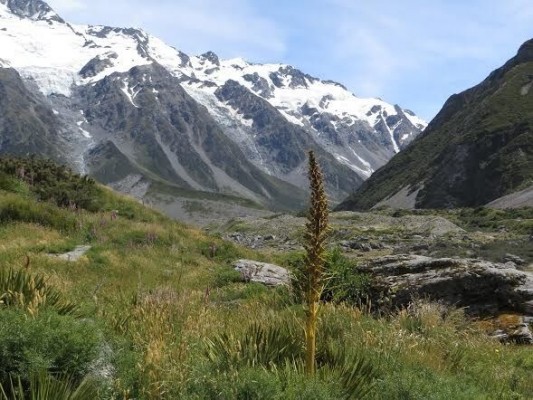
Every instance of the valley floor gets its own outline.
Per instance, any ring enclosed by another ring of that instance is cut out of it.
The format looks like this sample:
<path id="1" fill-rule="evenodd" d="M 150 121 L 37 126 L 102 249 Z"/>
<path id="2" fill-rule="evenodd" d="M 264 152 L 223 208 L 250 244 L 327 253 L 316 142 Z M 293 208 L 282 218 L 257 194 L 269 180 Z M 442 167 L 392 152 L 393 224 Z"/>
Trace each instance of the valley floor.
<path id="1" fill-rule="evenodd" d="M 304 218 L 285 215 L 269 215 L 220 221 L 202 230 L 183 225 L 104 189 L 102 207 L 95 211 L 74 211 L 35 201 L 30 194 L 0 190 L 0 272 L 0 293 L 9 268 L 33 276 L 45 276 L 47 286 L 56 289 L 63 299 L 76 305 L 76 313 L 66 313 L 58 304 L 26 293 L 25 298 L 0 305 L 0 383 L 7 388 L 10 376 L 19 376 L 26 385 L 32 368 L 69 373 L 75 385 L 89 380 L 97 394 L 91 398 L 150 399 L 321 399 L 358 398 L 365 394 L 371 399 L 528 399 L 533 391 L 533 346 L 502 345 L 487 336 L 487 321 L 472 321 L 460 310 L 420 300 L 404 310 L 370 314 L 370 305 L 357 307 L 350 297 L 322 305 L 319 330 L 319 374 L 308 378 L 302 371 L 304 310 L 294 291 L 242 282 L 231 266 L 235 260 L 243 258 L 274 262 L 289 268 L 300 255 Z M 533 249 L 531 210 L 525 214 L 488 210 L 460 210 L 447 213 L 405 213 L 386 210 L 370 214 L 344 213 L 332 214 L 331 246 L 342 249 L 338 263 L 353 265 L 376 256 L 397 253 L 413 253 L 440 256 L 480 257 L 500 262 L 508 252 L 523 260 L 524 268 L 531 268 Z M 91 248 L 77 260 L 50 255 L 68 252 L 81 244 Z"/>

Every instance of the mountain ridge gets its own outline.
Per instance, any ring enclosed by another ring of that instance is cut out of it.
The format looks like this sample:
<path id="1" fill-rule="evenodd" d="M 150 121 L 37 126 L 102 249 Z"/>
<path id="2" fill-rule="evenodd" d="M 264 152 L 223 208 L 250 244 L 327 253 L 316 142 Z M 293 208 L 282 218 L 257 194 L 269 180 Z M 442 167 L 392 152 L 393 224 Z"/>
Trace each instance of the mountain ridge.
<path id="1" fill-rule="evenodd" d="M 502 66 L 491 73 L 479 84 L 458 94 L 452 95 L 426 129 L 404 152 L 396 156 L 363 185 L 359 190 L 340 205 L 338 209 L 367 209 L 380 204 L 394 206 L 400 203 L 410 208 L 441 208 L 481 206 L 533 184 L 533 93 L 530 89 L 533 85 L 533 39 L 520 46 L 517 54 Z"/>
<path id="2" fill-rule="evenodd" d="M 285 208 L 300 208 L 304 198 L 306 174 L 305 151 L 314 149 L 322 160 L 328 179 L 327 191 L 333 201 L 339 201 L 416 136 L 426 124 L 411 112 L 376 99 L 359 99 L 336 82 L 319 80 L 285 64 L 253 64 L 240 59 L 222 60 L 212 51 L 196 56 L 189 56 L 140 29 L 68 24 L 45 3 L 39 0 L 1 0 L 0 5 L 0 66 L 14 68 L 20 75 L 30 94 L 40 98 L 41 105 L 51 111 L 59 123 L 53 130 L 63 132 L 64 140 L 56 146 L 80 172 L 103 171 L 91 158 L 100 144 L 112 141 L 124 164 L 116 168 L 142 174 L 149 181 L 160 180 L 181 188 L 242 196 L 270 207 L 279 202 Z M 143 121 L 144 134 L 126 119 L 135 117 Z M 163 91 L 175 91 L 174 101 L 160 101 Z M 103 109 L 100 102 L 108 102 Z"/>

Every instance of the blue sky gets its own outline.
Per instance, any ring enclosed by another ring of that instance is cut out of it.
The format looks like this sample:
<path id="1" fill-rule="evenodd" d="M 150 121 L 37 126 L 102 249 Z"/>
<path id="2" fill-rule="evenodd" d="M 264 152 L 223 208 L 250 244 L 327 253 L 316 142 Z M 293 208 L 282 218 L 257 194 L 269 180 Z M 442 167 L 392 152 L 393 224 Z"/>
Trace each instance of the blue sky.
<path id="1" fill-rule="evenodd" d="M 527 0 L 373 0 L 87 0 L 48 0 L 49 4 L 69 22 L 140 27 L 163 39 L 169 44 L 191 55 L 211 50 L 223 58 L 242 57 L 253 62 L 288 63 L 312 75 L 341 82 L 357 95 L 364 97 L 378 97 L 411 109 L 427 120 L 431 119 L 449 96 L 476 84 L 515 54 L 520 44 L 533 37 L 533 0 Z"/>

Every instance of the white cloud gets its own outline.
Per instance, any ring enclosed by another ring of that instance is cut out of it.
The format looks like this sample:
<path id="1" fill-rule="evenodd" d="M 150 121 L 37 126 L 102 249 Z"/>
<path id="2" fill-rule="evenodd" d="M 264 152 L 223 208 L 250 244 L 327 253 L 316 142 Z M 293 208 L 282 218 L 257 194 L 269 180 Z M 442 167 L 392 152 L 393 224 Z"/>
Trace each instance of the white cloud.
<path id="1" fill-rule="evenodd" d="M 412 0 L 401 2 L 386 0 L 367 2 L 348 0 L 327 0 L 330 10 L 325 18 L 329 18 L 331 55 L 338 65 L 350 65 L 342 68 L 345 82 L 359 94 L 365 96 L 381 96 L 390 101 L 403 101 L 405 91 L 410 91 L 413 99 L 404 106 L 424 108 L 426 115 L 435 113 L 442 101 L 451 94 L 464 89 L 480 81 L 493 69 L 499 66 L 512 56 L 522 42 L 532 37 L 533 11 L 530 0 L 511 0 L 501 1 L 473 0 L 466 2 Z M 427 92 L 440 85 L 443 89 L 438 99 L 428 99 Z M 435 102 L 431 107 L 428 102 Z"/>

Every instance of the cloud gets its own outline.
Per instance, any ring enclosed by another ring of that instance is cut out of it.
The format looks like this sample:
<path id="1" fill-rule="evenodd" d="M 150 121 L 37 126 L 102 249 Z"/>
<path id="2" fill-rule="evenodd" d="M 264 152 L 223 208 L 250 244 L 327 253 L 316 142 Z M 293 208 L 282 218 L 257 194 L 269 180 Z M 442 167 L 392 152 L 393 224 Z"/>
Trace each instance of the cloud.
<path id="1" fill-rule="evenodd" d="M 436 0 L 429 2 L 424 0 L 363 2 L 348 0 L 327 0 L 329 12 L 323 18 L 329 18 L 331 55 L 343 76 L 344 81 L 361 96 L 380 96 L 390 101 L 401 101 L 405 106 L 423 110 L 426 118 L 432 117 L 447 96 L 464 89 L 480 81 L 493 69 L 499 66 L 514 54 L 520 44 L 532 36 L 533 12 L 529 0 L 490 1 L 484 0 L 474 0 L 467 2 Z"/>

